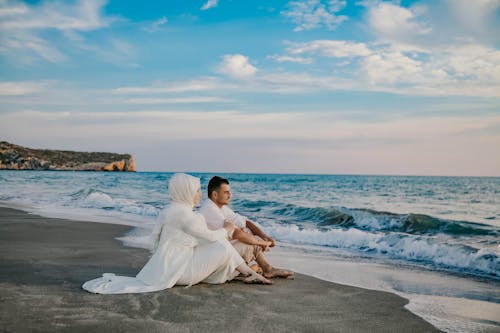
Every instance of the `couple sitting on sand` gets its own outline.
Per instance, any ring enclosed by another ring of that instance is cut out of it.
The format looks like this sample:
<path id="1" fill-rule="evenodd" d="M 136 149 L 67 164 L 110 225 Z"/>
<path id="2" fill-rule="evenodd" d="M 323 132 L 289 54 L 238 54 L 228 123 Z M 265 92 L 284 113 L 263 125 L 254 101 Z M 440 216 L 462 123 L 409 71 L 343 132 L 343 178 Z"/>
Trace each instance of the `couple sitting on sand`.
<path id="1" fill-rule="evenodd" d="M 136 277 L 118 276 L 112 273 L 104 273 L 102 277 L 84 283 L 83 288 L 89 292 L 105 294 L 136 293 L 157 291 L 179 285 L 193 285 L 200 282 L 219 284 L 231 280 L 241 274 L 245 283 L 273 284 L 269 278 L 278 277 L 286 278 L 294 275 L 292 272 L 274 268 L 265 259 L 264 252 L 275 245 L 275 241 L 253 223 L 244 217 L 235 213 L 228 207 L 231 196 L 229 182 L 225 179 L 216 176 L 211 179 L 208 186 L 208 199 L 204 202 L 199 213 L 193 212 L 193 207 L 199 203 L 201 196 L 200 179 L 183 173 L 177 173 L 170 179 L 169 186 L 170 204 L 160 213 L 156 227 L 152 235 L 154 253 Z M 257 263 L 253 269 L 248 266 L 254 259 Z"/>

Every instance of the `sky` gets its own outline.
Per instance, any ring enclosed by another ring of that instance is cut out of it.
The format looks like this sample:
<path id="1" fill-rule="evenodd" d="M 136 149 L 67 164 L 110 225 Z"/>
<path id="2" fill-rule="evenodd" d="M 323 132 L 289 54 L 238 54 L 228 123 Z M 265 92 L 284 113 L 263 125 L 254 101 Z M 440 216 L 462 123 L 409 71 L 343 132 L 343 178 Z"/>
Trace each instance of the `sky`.
<path id="1" fill-rule="evenodd" d="M 0 1 L 0 139 L 33 148 L 133 153 L 138 171 L 354 174 L 482 176 L 500 176 L 500 0 L 424 0 L 420 1 L 340 0 L 275 1 L 267 0 L 112 1 L 98 0 L 76 1 Z"/>

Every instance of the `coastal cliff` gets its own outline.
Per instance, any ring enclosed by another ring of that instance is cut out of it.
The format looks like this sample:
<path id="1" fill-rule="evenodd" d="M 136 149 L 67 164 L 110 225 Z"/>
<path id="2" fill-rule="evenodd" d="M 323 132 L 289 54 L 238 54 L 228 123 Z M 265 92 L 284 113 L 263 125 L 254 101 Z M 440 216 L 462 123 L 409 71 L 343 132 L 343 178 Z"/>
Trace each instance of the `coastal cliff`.
<path id="1" fill-rule="evenodd" d="M 135 163 L 132 155 L 128 154 L 120 154 L 101 152 L 82 152 L 57 150 L 35 149 L 28 148 L 9 143 L 4 141 L 0 141 L 0 170 L 54 170 L 77 171 L 135 171 Z"/>

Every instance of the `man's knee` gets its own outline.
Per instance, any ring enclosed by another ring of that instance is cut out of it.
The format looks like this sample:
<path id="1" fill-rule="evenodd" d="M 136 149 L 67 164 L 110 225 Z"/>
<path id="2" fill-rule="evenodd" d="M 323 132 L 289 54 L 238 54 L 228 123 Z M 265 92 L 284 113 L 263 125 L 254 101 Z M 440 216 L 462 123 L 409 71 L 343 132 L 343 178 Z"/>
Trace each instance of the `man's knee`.
<path id="1" fill-rule="evenodd" d="M 245 236 L 242 234 L 246 232 L 244 231 L 239 228 L 235 228 L 232 235 L 232 239 L 238 239 L 243 236 Z"/>

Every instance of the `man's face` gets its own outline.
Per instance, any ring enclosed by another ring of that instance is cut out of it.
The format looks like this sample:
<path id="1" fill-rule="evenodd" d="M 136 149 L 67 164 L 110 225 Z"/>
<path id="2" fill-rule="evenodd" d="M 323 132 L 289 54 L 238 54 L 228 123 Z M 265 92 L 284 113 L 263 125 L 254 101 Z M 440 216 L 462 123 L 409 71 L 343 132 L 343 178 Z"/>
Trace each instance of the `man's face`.
<path id="1" fill-rule="evenodd" d="M 221 185 L 218 191 L 216 191 L 213 195 L 214 202 L 220 207 L 224 205 L 229 205 L 231 197 L 231 194 L 230 185 L 226 184 L 221 184 Z"/>

